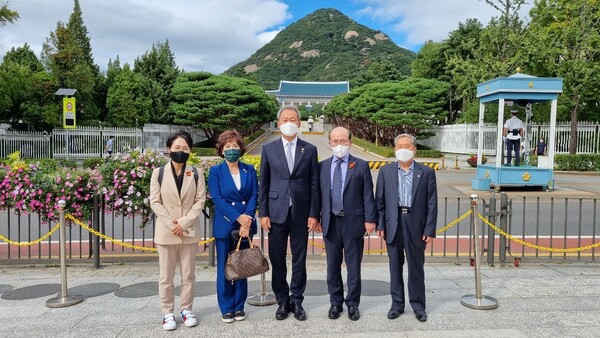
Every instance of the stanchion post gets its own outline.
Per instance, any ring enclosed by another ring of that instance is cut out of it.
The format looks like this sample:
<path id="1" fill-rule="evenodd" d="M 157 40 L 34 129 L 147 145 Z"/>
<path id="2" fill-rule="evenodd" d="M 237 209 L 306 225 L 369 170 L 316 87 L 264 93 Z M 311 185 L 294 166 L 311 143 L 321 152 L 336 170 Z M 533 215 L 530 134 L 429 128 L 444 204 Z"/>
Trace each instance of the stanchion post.
<path id="1" fill-rule="evenodd" d="M 506 232 L 507 230 L 508 206 L 508 197 L 506 193 L 501 193 L 500 212 L 500 229 Z M 499 242 L 499 259 L 502 267 L 504 267 L 506 262 L 506 256 L 507 246 L 506 237 L 500 235 Z"/>
<path id="2" fill-rule="evenodd" d="M 488 227 L 488 242 L 487 259 L 487 263 L 490 267 L 494 265 L 495 251 L 495 231 L 490 227 Z M 491 223 L 496 225 L 496 201 L 495 192 L 492 191 L 490 199 L 488 212 L 487 214 Z"/>
<path id="3" fill-rule="evenodd" d="M 492 297 L 482 295 L 481 284 L 481 249 L 479 228 L 477 224 L 477 204 L 478 196 L 474 193 L 471 197 L 471 225 L 474 238 L 473 241 L 474 245 L 475 275 L 475 283 L 476 291 L 475 295 L 466 295 L 461 298 L 461 304 L 472 309 L 483 310 L 490 310 L 498 307 L 498 303 L 496 299 Z"/>
<path id="4" fill-rule="evenodd" d="M 99 197 L 96 192 L 93 196 L 93 201 L 94 205 L 93 212 L 93 229 L 98 232 L 100 231 L 100 219 L 99 212 L 100 214 L 99 203 Z M 93 235 L 93 244 L 94 264 L 94 268 L 99 270 L 100 266 L 100 239 L 98 235 Z"/>
<path id="5" fill-rule="evenodd" d="M 66 252 L 66 236 L 65 209 L 66 203 L 63 199 L 58 202 L 59 208 L 59 217 L 60 227 L 59 231 L 60 235 L 60 251 L 61 273 L 61 292 L 54 298 L 48 299 L 46 302 L 46 307 L 55 308 L 65 307 L 77 304 L 83 301 L 83 297 L 80 295 L 68 295 L 67 286 Z"/>
<path id="6" fill-rule="evenodd" d="M 258 306 L 264 306 L 278 303 L 276 299 L 273 295 L 266 292 L 266 280 L 265 273 L 263 272 L 260 279 L 260 289 L 259 293 L 252 296 L 247 299 L 247 303 L 251 305 Z M 259 225 L 259 233 L 260 247 L 262 252 L 264 253 L 264 233 L 263 229 Z"/>

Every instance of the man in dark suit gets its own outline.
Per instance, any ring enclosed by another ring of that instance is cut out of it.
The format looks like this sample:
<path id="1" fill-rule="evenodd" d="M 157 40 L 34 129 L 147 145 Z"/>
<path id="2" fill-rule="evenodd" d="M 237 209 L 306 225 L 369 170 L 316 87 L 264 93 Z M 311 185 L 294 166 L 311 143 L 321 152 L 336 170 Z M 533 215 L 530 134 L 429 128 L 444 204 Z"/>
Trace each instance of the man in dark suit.
<path id="1" fill-rule="evenodd" d="M 277 115 L 279 127 L 284 137 L 263 146 L 261 155 L 259 195 L 259 213 L 263 230 L 269 232 L 268 241 L 268 251 L 272 269 L 272 287 L 279 305 L 276 314 L 276 319 L 281 320 L 287 318 L 290 311 L 297 320 L 306 320 L 306 313 L 302 306 L 307 279 L 306 268 L 306 260 L 308 237 L 308 232 L 320 229 L 318 219 L 320 210 L 319 177 L 316 147 L 298 138 L 297 134 L 300 123 L 300 113 L 296 107 L 287 106 L 280 109 Z M 289 237 L 292 256 L 292 272 L 291 285 L 287 283 L 286 255 L 288 238 Z"/>
<path id="2" fill-rule="evenodd" d="M 426 244 L 432 242 L 436 232 L 437 214 L 437 192 L 435 171 L 431 168 L 418 163 L 413 160 L 416 150 L 416 139 L 412 135 L 402 134 L 395 138 L 395 151 L 398 162 L 386 165 L 381 168 L 378 177 L 376 187 L 376 198 L 378 206 L 379 218 L 377 229 L 378 236 L 386 240 L 390 271 L 390 288 L 392 300 L 392 306 L 388 313 L 388 319 L 394 319 L 404 312 L 405 300 L 404 294 L 403 267 L 405 256 L 408 264 L 408 285 L 409 301 L 417 319 L 422 322 L 427 320 L 425 297 L 424 266 Z"/>
<path id="3" fill-rule="evenodd" d="M 371 233 L 375 230 L 377 219 L 377 212 L 375 200 L 373 194 L 373 183 L 368 163 L 349 154 L 349 149 L 351 145 L 351 132 L 344 127 L 336 127 L 329 133 L 329 142 L 334 156 L 320 163 L 321 217 L 321 222 L 327 254 L 327 283 L 331 306 L 327 317 L 337 319 L 343 310 L 342 306 L 345 300 L 348 311 L 348 318 L 355 321 L 360 318 L 359 306 L 361 291 L 361 264 L 363 253 L 365 232 Z M 347 270 L 347 294 L 344 301 L 344 292 L 341 270 L 342 258 L 345 258 Z"/>

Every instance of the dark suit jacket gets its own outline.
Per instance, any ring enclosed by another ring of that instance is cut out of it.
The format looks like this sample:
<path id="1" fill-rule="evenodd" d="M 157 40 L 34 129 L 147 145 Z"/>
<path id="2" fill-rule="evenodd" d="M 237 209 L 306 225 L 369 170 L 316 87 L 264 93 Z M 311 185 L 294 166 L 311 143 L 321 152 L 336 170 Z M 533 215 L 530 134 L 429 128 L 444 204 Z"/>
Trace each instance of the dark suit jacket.
<path id="1" fill-rule="evenodd" d="M 309 217 L 319 218 L 320 207 L 318 159 L 316 147 L 298 138 L 296 146 L 294 167 L 291 175 L 288 168 L 282 140 L 278 139 L 262 146 L 260 173 L 259 198 L 259 217 L 270 217 L 272 223 L 284 223 L 287 217 L 291 194 L 292 206 L 291 210 L 293 223 L 305 224 Z"/>
<path id="2" fill-rule="evenodd" d="M 437 191 L 435 171 L 431 168 L 415 162 L 414 166 L 412 188 L 412 202 L 410 218 L 412 226 L 410 229 L 406 229 L 409 237 L 413 244 L 418 247 L 422 247 L 426 244 L 422 239 L 423 234 L 429 237 L 435 237 L 437 220 Z M 381 168 L 378 176 L 376 188 L 376 197 L 379 214 L 379 218 L 377 230 L 385 230 L 385 239 L 387 243 L 391 243 L 397 234 L 398 222 L 398 190 L 399 186 L 398 173 L 398 162 L 394 162 L 386 165 Z"/>
<path id="3" fill-rule="evenodd" d="M 257 200 L 257 176 L 255 168 L 252 165 L 238 162 L 240 175 L 241 187 L 240 191 L 236 187 L 226 162 L 223 162 L 210 168 L 208 180 L 208 189 L 211 199 L 214 203 L 215 207 L 214 227 L 213 233 L 215 238 L 229 238 L 232 230 L 239 229 L 240 225 L 236 220 L 242 214 L 246 214 L 254 218 L 256 214 Z M 254 220 L 251 225 L 250 234 L 256 234 L 256 221 Z"/>
<path id="4" fill-rule="evenodd" d="M 348 167 L 343 187 L 344 225 L 347 234 L 355 238 L 364 236 L 365 232 L 364 222 L 376 223 L 378 219 L 376 204 L 373 194 L 373 185 L 371 173 L 367 162 L 349 154 L 348 163 Z M 319 163 L 320 169 L 321 211 L 321 224 L 323 228 L 323 236 L 327 236 L 331 214 L 331 166 L 333 157 L 331 157 Z"/>

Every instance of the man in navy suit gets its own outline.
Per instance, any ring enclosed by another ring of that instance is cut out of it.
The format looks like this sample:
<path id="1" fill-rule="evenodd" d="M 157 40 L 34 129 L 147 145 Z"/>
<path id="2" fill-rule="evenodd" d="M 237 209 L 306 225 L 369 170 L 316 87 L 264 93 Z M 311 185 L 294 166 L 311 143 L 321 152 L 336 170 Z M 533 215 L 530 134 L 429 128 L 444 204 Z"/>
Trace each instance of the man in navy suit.
<path id="1" fill-rule="evenodd" d="M 278 125 L 284 137 L 262 146 L 260 170 L 259 201 L 259 212 L 261 227 L 268 232 L 269 257 L 272 267 L 272 287 L 279 306 L 276 312 L 276 319 L 281 320 L 288 317 L 288 313 L 293 312 L 296 320 L 306 320 L 306 313 L 302 306 L 307 279 L 306 268 L 306 260 L 308 237 L 308 232 L 318 230 L 320 226 L 318 220 L 320 209 L 318 158 L 316 147 L 296 137 L 301 123 L 298 108 L 291 106 L 281 107 L 277 115 Z M 288 239 L 289 237 L 292 256 L 292 278 L 289 286 L 286 278 L 287 274 L 286 257 Z"/>
<path id="2" fill-rule="evenodd" d="M 361 264 L 363 253 L 365 232 L 372 233 L 375 229 L 378 216 L 375 200 L 373 194 L 373 183 L 368 163 L 349 154 L 349 149 L 351 145 L 351 132 L 343 127 L 336 127 L 329 133 L 329 143 L 332 148 L 333 156 L 320 163 L 320 185 L 322 206 L 321 211 L 321 222 L 327 255 L 327 283 L 331 306 L 328 313 L 329 319 L 338 319 L 343 309 L 342 305 L 345 301 L 348 308 L 348 318 L 355 321 L 360 318 L 359 306 L 361 291 Z M 345 300 L 341 270 L 342 258 L 345 258 L 347 270 L 347 294 Z"/>
<path id="3" fill-rule="evenodd" d="M 413 160 L 416 150 L 416 139 L 410 134 L 401 134 L 395 138 L 395 152 L 398 162 L 386 165 L 381 168 L 378 177 L 376 187 L 376 198 L 378 206 L 379 218 L 377 229 L 378 236 L 386 240 L 390 271 L 390 288 L 392 300 L 392 305 L 388 313 L 388 319 L 396 319 L 404 312 L 405 300 L 404 294 L 403 267 L 405 256 L 408 266 L 408 285 L 409 301 L 417 319 L 424 323 L 427 319 L 425 297 L 424 266 L 426 245 L 432 242 L 436 232 L 437 214 L 437 192 L 435 171 L 431 168 L 418 163 Z"/>

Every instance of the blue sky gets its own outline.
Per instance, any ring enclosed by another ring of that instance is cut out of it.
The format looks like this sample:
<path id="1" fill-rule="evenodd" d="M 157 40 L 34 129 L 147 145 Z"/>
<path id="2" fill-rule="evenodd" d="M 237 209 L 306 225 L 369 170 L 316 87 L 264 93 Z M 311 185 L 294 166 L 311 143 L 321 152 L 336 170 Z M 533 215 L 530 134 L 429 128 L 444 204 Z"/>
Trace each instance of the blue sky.
<path id="1" fill-rule="evenodd" d="M 359 23 L 387 34 L 398 45 L 417 52 L 426 40 L 439 41 L 445 39 L 450 31 L 469 18 L 478 18 L 485 26 L 491 17 L 500 15 L 482 0 L 195 0 L 111 0 L 80 0 L 84 22 L 88 29 L 95 62 L 104 70 L 109 60 L 119 56 L 121 64 L 130 63 L 150 49 L 154 44 L 168 40 L 179 67 L 188 71 L 202 70 L 218 74 L 250 56 L 289 24 L 320 8 L 336 8 Z M 42 45 L 51 32 L 55 30 L 58 21 L 67 22 L 73 7 L 73 0 L 19 0 L 8 3 L 11 9 L 18 11 L 20 18 L 16 23 L 0 30 L 0 58 L 13 47 L 20 47 L 26 42 L 38 56 L 41 52 Z M 526 5 L 520 14 L 523 19 L 528 22 L 527 11 L 532 5 Z"/>

